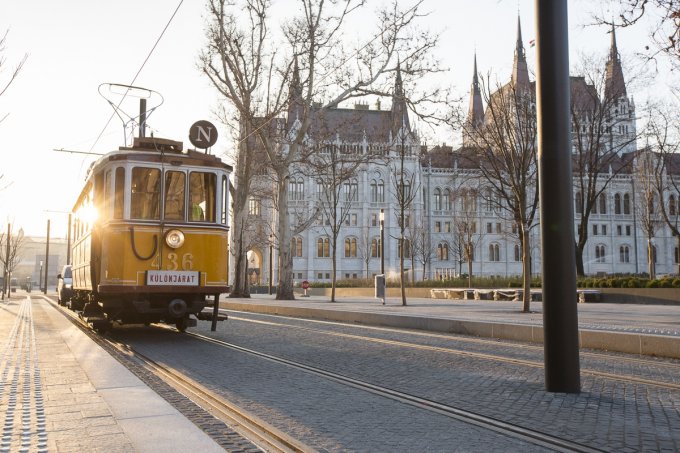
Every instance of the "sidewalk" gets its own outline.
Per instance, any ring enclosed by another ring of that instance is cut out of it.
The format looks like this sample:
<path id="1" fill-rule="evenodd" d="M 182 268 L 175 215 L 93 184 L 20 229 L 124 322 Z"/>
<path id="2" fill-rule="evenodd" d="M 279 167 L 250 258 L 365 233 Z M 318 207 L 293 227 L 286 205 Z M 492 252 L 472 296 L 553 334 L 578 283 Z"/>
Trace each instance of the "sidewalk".
<path id="1" fill-rule="evenodd" d="M 336 302 L 331 302 L 327 296 L 301 297 L 298 293 L 295 301 L 279 301 L 268 295 L 252 295 L 251 299 L 222 297 L 219 304 L 222 309 L 284 315 L 334 321 L 462 334 L 493 338 L 543 343 L 542 302 L 531 302 L 531 313 L 521 313 L 521 302 L 407 298 L 407 306 L 402 306 L 400 298 L 387 298 L 384 306 L 379 299 L 360 297 L 336 297 Z M 579 321 L 579 336 L 581 348 L 603 349 L 636 354 L 680 358 L 680 305 L 646 305 L 599 303 L 577 304 Z"/>
<path id="2" fill-rule="evenodd" d="M 41 295 L 29 295 L 22 292 L 0 302 L 0 342 L 2 353 L 0 357 L 0 418 L 3 424 L 0 452 L 15 451 L 86 452 L 185 452 L 189 451 L 212 452 L 224 451 L 220 446 L 72 324 Z"/>

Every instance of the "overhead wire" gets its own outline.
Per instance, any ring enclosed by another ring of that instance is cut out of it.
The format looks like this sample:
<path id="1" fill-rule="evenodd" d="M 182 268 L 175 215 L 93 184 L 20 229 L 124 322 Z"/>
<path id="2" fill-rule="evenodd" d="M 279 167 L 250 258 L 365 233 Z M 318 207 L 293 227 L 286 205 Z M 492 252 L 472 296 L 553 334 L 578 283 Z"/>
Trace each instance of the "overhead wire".
<path id="1" fill-rule="evenodd" d="M 184 0 L 180 0 L 172 15 L 168 21 L 152 47 L 139 69 L 132 80 L 128 85 L 133 85 L 148 61 L 176 15 Z M 115 109 L 114 111 L 109 118 L 93 144 L 90 148 L 89 152 L 93 152 L 92 151 L 106 130 L 116 113 Z M 116 107 L 116 109 L 119 108 L 127 95 L 129 89 L 124 93 Z"/>

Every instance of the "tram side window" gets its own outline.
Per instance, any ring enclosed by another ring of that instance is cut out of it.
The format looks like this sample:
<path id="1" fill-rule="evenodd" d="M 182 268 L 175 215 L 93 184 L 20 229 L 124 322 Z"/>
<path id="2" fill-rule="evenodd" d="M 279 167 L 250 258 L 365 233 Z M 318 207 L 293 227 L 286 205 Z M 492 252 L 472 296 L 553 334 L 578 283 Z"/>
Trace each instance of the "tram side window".
<path id="1" fill-rule="evenodd" d="M 112 196 L 112 190 L 111 185 L 112 181 L 112 174 L 111 170 L 107 170 L 104 177 L 104 210 L 101 214 L 102 218 L 106 219 L 110 218 L 111 214 Z"/>
<path id="2" fill-rule="evenodd" d="M 229 210 L 228 202 L 229 188 L 228 179 L 225 175 L 222 178 L 222 196 L 221 219 L 221 223 L 227 225 L 228 208 Z"/>
<path id="3" fill-rule="evenodd" d="M 184 220 L 185 192 L 185 173 L 176 171 L 167 171 L 165 178 L 165 191 L 164 214 L 164 219 L 175 220 Z"/>
<path id="4" fill-rule="evenodd" d="M 125 184 L 125 168 L 121 167 L 117 167 L 115 174 L 114 207 L 114 211 L 113 215 L 114 219 L 122 219 L 124 214 L 124 206 Z"/>
<path id="5" fill-rule="evenodd" d="M 154 168 L 136 167 L 132 169 L 131 188 L 131 210 L 130 214 L 132 219 L 153 220 L 159 220 L 160 216 L 160 170 Z"/>
<path id="6" fill-rule="evenodd" d="M 215 222 L 216 198 L 216 175 L 213 173 L 199 172 L 191 172 L 189 183 L 189 200 L 190 202 L 189 221 L 204 221 Z"/>

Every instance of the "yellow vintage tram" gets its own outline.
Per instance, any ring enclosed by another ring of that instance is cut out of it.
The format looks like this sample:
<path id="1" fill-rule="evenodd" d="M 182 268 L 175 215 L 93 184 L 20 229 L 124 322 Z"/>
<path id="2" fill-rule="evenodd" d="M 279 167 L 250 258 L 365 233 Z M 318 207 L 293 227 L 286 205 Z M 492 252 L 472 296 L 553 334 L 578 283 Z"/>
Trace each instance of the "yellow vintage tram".
<path id="1" fill-rule="evenodd" d="M 123 147 L 100 158 L 92 165 L 74 209 L 72 256 L 73 296 L 69 303 L 71 308 L 81 312 L 81 317 L 99 331 L 107 330 L 114 323 L 150 323 L 161 322 L 175 325 L 181 331 L 196 324 L 196 319 L 212 319 L 212 314 L 201 313 L 211 299 L 217 302 L 219 294 L 227 292 L 228 258 L 228 236 L 229 176 L 233 168 L 214 156 L 194 150 L 184 151 L 181 142 L 151 137 L 136 137 L 132 147 Z"/>

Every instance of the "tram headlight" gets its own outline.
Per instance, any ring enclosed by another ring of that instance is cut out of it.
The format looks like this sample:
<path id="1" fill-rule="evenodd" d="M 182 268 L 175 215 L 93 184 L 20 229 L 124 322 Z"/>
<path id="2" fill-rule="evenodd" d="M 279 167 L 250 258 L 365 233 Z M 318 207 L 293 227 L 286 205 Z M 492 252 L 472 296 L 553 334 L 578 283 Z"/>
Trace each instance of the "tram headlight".
<path id="1" fill-rule="evenodd" d="M 171 248 L 176 249 L 182 246 L 184 243 L 185 238 L 183 233 L 176 229 L 172 229 L 167 232 L 165 236 L 166 244 Z"/>

